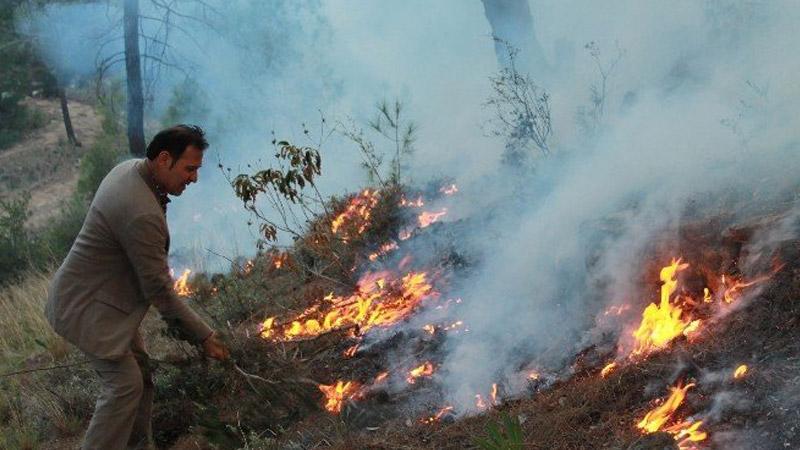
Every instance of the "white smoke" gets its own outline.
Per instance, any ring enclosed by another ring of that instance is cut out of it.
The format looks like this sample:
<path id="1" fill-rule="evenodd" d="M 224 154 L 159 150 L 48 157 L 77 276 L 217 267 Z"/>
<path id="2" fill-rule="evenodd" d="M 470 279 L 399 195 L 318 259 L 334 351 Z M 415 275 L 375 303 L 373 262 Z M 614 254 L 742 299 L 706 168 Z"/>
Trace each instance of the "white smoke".
<path id="1" fill-rule="evenodd" d="M 790 2 L 683 1 L 659 4 L 632 0 L 610 4 L 583 0 L 531 3 L 539 40 L 553 71 L 531 74 L 551 95 L 554 158 L 538 162 L 535 174 L 522 190 L 498 168 L 504 141 L 486 137 L 482 127 L 490 113 L 481 106 L 491 91 L 488 78 L 498 70 L 491 34 L 480 0 L 370 2 L 337 0 L 294 2 L 249 0 L 238 2 L 212 1 L 221 14 L 212 18 L 218 32 L 193 24 L 191 38 L 177 35 L 174 43 L 207 100 L 209 112 L 202 122 L 213 144 L 198 184 L 170 206 L 169 218 L 176 252 L 210 249 L 229 256 L 252 253 L 254 236 L 239 205 L 215 164 L 216 155 L 235 171 L 260 158 L 271 159 L 270 132 L 303 144 L 302 121 L 314 130 L 321 110 L 330 123 L 351 116 L 360 123 L 371 117 L 375 100 L 400 98 L 421 127 L 411 173 L 418 182 L 440 174 L 455 177 L 460 189 L 451 217 L 480 217 L 488 207 L 492 216 L 466 236 L 464 245 L 484 255 L 476 276 L 463 282 L 458 293 L 465 299 L 458 316 L 471 330 L 454 337 L 438 376 L 451 402 L 463 411 L 472 407 L 475 392 L 484 392 L 499 379 L 516 380 L 521 366 L 533 361 L 556 369 L 572 355 L 602 307 L 631 292 L 631 280 L 654 233 L 678 221 L 691 201 L 708 208 L 720 208 L 704 199 L 733 195 L 769 203 L 795 183 L 799 167 L 796 106 L 800 87 L 793 78 L 800 68 L 800 59 L 794 51 L 799 10 Z M 354 146 L 334 135 L 324 146 L 321 187 L 325 195 L 356 190 L 366 181 Z M 587 138 L 575 117 L 590 103 L 590 86 L 602 81 L 596 65 L 583 45 L 595 41 L 604 68 L 619 55 L 619 61 L 607 77 L 606 103 L 597 134 Z M 82 4 L 51 7 L 36 30 L 44 36 L 50 24 L 58 24 L 66 42 L 79 31 L 76 17 L 92 17 L 94 22 L 111 24 L 120 16 Z M 166 71 L 152 108 L 159 109 L 184 75 Z M 53 61 L 76 52 L 71 48 L 52 47 Z M 606 292 L 589 291 L 597 279 L 605 280 Z"/>

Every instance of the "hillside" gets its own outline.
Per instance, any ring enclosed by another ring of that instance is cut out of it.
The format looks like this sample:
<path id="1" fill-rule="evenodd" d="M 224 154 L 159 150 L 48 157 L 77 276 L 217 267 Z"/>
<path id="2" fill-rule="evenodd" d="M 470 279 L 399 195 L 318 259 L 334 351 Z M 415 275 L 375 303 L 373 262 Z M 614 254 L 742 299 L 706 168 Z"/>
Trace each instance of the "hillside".
<path id="1" fill-rule="evenodd" d="M 21 141 L 0 152 L 0 200 L 12 198 L 26 193 L 30 194 L 30 216 L 28 222 L 30 228 L 36 229 L 58 214 L 60 205 L 75 191 L 78 179 L 78 161 L 92 146 L 101 132 L 101 119 L 91 105 L 75 100 L 69 102 L 72 123 L 82 147 L 75 147 L 68 143 L 62 117 L 59 100 L 55 99 L 38 99 L 28 98 L 25 104 L 36 110 L 44 116 L 44 127 L 33 130 Z"/>

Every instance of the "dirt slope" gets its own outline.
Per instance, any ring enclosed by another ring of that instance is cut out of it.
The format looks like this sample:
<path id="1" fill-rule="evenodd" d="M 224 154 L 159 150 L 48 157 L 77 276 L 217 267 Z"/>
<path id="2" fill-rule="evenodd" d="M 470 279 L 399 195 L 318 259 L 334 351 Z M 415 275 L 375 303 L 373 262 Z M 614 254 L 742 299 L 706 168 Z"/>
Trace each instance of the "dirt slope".
<path id="1" fill-rule="evenodd" d="M 0 201 L 29 193 L 31 214 L 28 225 L 33 228 L 39 227 L 58 212 L 60 206 L 74 190 L 77 184 L 78 176 L 77 166 L 80 158 L 95 141 L 101 130 L 101 121 L 92 106 L 72 99 L 69 104 L 72 122 L 78 139 L 82 144 L 81 148 L 68 144 L 61 113 L 59 101 L 55 99 L 29 99 L 25 102 L 45 115 L 45 125 L 29 134 L 26 138 L 5 150 L 0 151 Z"/>

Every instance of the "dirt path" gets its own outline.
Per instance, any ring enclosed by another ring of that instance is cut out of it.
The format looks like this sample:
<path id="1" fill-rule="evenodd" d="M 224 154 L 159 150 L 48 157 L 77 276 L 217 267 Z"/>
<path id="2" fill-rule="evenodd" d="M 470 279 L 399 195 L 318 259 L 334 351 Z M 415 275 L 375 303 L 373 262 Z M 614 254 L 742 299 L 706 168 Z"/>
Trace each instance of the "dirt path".
<path id="1" fill-rule="evenodd" d="M 58 213 L 60 207 L 76 189 L 78 178 L 78 166 L 80 158 L 94 143 L 101 130 L 101 121 L 92 106 L 70 99 L 70 111 L 74 129 L 82 147 L 74 147 L 68 143 L 62 119 L 59 101 L 55 99 L 28 99 L 25 104 L 42 112 L 45 116 L 45 124 L 41 129 L 35 130 L 20 142 L 0 152 L 0 200 L 12 198 L 22 195 L 30 195 L 29 209 L 31 214 L 27 225 L 32 228 L 39 228 Z"/>

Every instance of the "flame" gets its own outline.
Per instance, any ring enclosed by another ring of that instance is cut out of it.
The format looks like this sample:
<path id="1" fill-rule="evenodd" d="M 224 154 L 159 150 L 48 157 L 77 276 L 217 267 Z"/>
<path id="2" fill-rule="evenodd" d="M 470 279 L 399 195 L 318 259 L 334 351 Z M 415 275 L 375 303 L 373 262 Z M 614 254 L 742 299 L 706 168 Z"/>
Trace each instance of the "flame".
<path id="1" fill-rule="evenodd" d="M 342 212 L 331 221 L 331 232 L 337 234 L 346 229 L 354 231 L 356 235 L 361 234 L 365 231 L 371 218 L 372 210 L 377 204 L 379 191 L 375 190 L 366 189 L 359 194 L 351 199 L 343 212 Z M 347 241 L 348 237 L 347 233 L 341 233 L 344 234 L 343 240 Z"/>
<path id="2" fill-rule="evenodd" d="M 646 414 L 644 418 L 637 424 L 637 428 L 646 433 L 653 433 L 659 431 L 671 418 L 674 413 L 682 403 L 685 398 L 687 390 L 695 386 L 694 382 L 681 387 L 680 383 L 675 387 L 670 388 L 671 394 L 664 402 Z"/>
<path id="3" fill-rule="evenodd" d="M 493 406 L 498 404 L 497 398 L 498 391 L 498 387 L 497 383 L 493 383 L 492 386 L 490 395 Z"/>
<path id="4" fill-rule="evenodd" d="M 425 228 L 436 222 L 440 219 L 447 214 L 447 208 L 443 208 L 437 212 L 424 212 L 419 215 L 418 220 L 418 224 L 419 228 Z"/>
<path id="5" fill-rule="evenodd" d="M 671 394 L 664 402 L 650 411 L 646 415 L 641 421 L 637 423 L 637 427 L 645 434 L 654 433 L 660 431 L 670 433 L 677 442 L 680 449 L 689 449 L 695 447 L 690 443 L 701 441 L 707 439 L 707 433 L 699 429 L 703 422 L 701 421 L 684 420 L 678 421 L 674 424 L 666 427 L 663 426 L 671 420 L 673 415 L 683 402 L 685 398 L 687 391 L 696 385 L 693 382 L 682 387 L 679 382 L 676 387 L 670 388 Z"/>
<path id="6" fill-rule="evenodd" d="M 699 429 L 703 422 L 703 421 L 694 422 L 687 420 L 664 429 L 664 431 L 672 434 L 677 443 L 678 448 L 682 450 L 695 450 L 697 447 L 691 444 L 694 442 L 699 442 L 705 440 L 708 436 L 706 432 Z"/>
<path id="7" fill-rule="evenodd" d="M 407 200 L 404 196 L 402 198 L 401 196 L 400 206 L 403 207 L 415 207 L 419 208 L 424 207 L 424 202 L 422 196 L 418 197 L 416 201 L 411 201 Z"/>
<path id="8" fill-rule="evenodd" d="M 317 385 L 321 392 L 322 391 L 325 396 L 325 409 L 332 413 L 337 414 L 340 412 L 345 402 L 356 397 L 360 394 L 360 384 L 354 381 L 346 381 L 348 382 L 338 381 L 334 384 L 330 385 Z"/>
<path id="9" fill-rule="evenodd" d="M 356 344 L 348 348 L 343 352 L 343 356 L 347 358 L 350 358 L 354 356 L 357 352 L 359 348 L 359 344 Z"/>
<path id="10" fill-rule="evenodd" d="M 538 380 L 541 376 L 539 372 L 535 371 L 533 371 L 528 374 L 527 378 L 532 381 Z"/>
<path id="11" fill-rule="evenodd" d="M 375 385 L 381 383 L 387 379 L 390 373 L 386 372 L 381 372 L 381 373 L 377 375 L 373 383 L 373 385 Z"/>
<path id="12" fill-rule="evenodd" d="M 452 195 L 458 192 L 458 187 L 454 184 L 452 184 L 448 186 L 443 186 L 440 190 L 440 192 L 446 195 Z"/>
<path id="13" fill-rule="evenodd" d="M 289 254 L 284 252 L 285 253 L 279 253 L 272 258 L 272 266 L 276 269 L 281 269 L 284 265 L 288 264 L 289 258 Z"/>
<path id="14" fill-rule="evenodd" d="M 437 422 L 443 418 L 446 415 L 454 410 L 454 406 L 446 406 L 439 410 L 435 415 L 425 418 L 424 418 L 419 421 L 424 424 L 431 424 Z"/>
<path id="15" fill-rule="evenodd" d="M 188 296 L 192 294 L 192 290 L 188 287 L 188 278 L 191 272 L 191 269 L 185 269 L 183 273 L 174 283 L 174 290 L 178 296 Z M 174 275 L 174 271 L 171 270 L 171 275 L 175 276 Z"/>
<path id="16" fill-rule="evenodd" d="M 748 366 L 743 364 L 736 368 L 733 375 L 734 379 L 739 379 L 743 378 L 746 374 L 748 370 Z"/>
<path id="17" fill-rule="evenodd" d="M 601 377 L 606 378 L 609 374 L 615 370 L 617 366 L 617 362 L 612 362 L 608 364 L 600 371 Z"/>
<path id="18" fill-rule="evenodd" d="M 479 410 L 483 410 L 487 408 L 487 406 L 485 402 L 480 394 L 475 394 L 476 400 L 476 406 Z"/>
<path id="19" fill-rule="evenodd" d="M 646 356 L 653 352 L 667 347 L 673 339 L 682 335 L 686 336 L 690 342 L 700 332 L 703 321 L 699 319 L 692 319 L 685 309 L 699 305 L 699 300 L 695 300 L 686 296 L 674 295 L 678 287 L 677 273 L 690 266 L 677 258 L 662 269 L 660 275 L 662 282 L 660 304 L 651 303 L 644 311 L 640 325 L 632 335 L 636 341 L 631 356 Z M 719 299 L 726 304 L 730 304 L 740 297 L 742 290 L 767 280 L 783 266 L 779 266 L 768 274 L 761 276 L 749 281 L 745 281 L 733 276 L 722 275 L 720 279 L 720 286 L 714 294 L 708 287 L 704 288 L 702 303 L 714 303 L 715 299 Z"/>
<path id="20" fill-rule="evenodd" d="M 677 288 L 677 282 L 676 273 L 688 267 L 688 264 L 681 264 L 681 259 L 673 259 L 670 264 L 661 269 L 660 278 L 662 282 L 660 304 L 651 303 L 643 312 L 640 327 L 632 334 L 636 341 L 633 355 L 646 355 L 654 351 L 665 348 L 673 339 L 681 335 L 692 324 L 691 320 L 682 318 L 683 309 L 670 302 L 670 298 Z"/>
<path id="21" fill-rule="evenodd" d="M 443 328 L 444 331 L 451 331 L 459 328 L 463 326 L 463 321 L 459 320 Z"/>
<path id="22" fill-rule="evenodd" d="M 252 271 L 255 266 L 255 264 L 252 260 L 248 260 L 242 267 L 242 272 L 244 275 L 248 275 Z"/>
<path id="23" fill-rule="evenodd" d="M 435 334 L 435 326 L 431 324 L 425 324 L 427 325 L 423 326 L 423 330 L 432 335 Z"/>
<path id="24" fill-rule="evenodd" d="M 722 298 L 725 303 L 730 304 L 734 302 L 740 295 L 741 290 L 762 282 L 770 278 L 772 274 L 768 274 L 746 282 L 735 278 L 723 276 L 721 277 L 721 281 L 723 289 Z"/>
<path id="25" fill-rule="evenodd" d="M 406 381 L 410 384 L 414 384 L 418 378 L 431 376 L 434 372 L 434 368 L 433 364 L 429 362 L 426 362 L 421 365 L 409 371 Z"/>
<path id="26" fill-rule="evenodd" d="M 378 257 L 382 256 L 390 252 L 399 248 L 398 244 L 394 241 L 391 241 L 383 245 L 382 245 L 378 251 L 369 255 L 368 257 L 370 261 L 374 261 L 378 259 Z"/>
<path id="27" fill-rule="evenodd" d="M 410 238 L 412 234 L 412 231 L 410 230 L 402 230 L 398 235 L 398 239 L 402 241 L 404 241 Z"/>
<path id="28" fill-rule="evenodd" d="M 279 340 L 291 340 L 309 338 L 334 330 L 350 326 L 358 326 L 360 332 L 364 332 L 374 327 L 383 327 L 392 325 L 410 315 L 423 300 L 433 294 L 433 289 L 424 272 L 411 272 L 399 279 L 394 275 L 385 271 L 365 274 L 358 283 L 357 291 L 349 296 L 335 297 L 331 294 L 321 301 L 306 310 L 293 320 L 276 327 L 272 321 L 269 327 L 262 327 L 261 337 Z"/>

